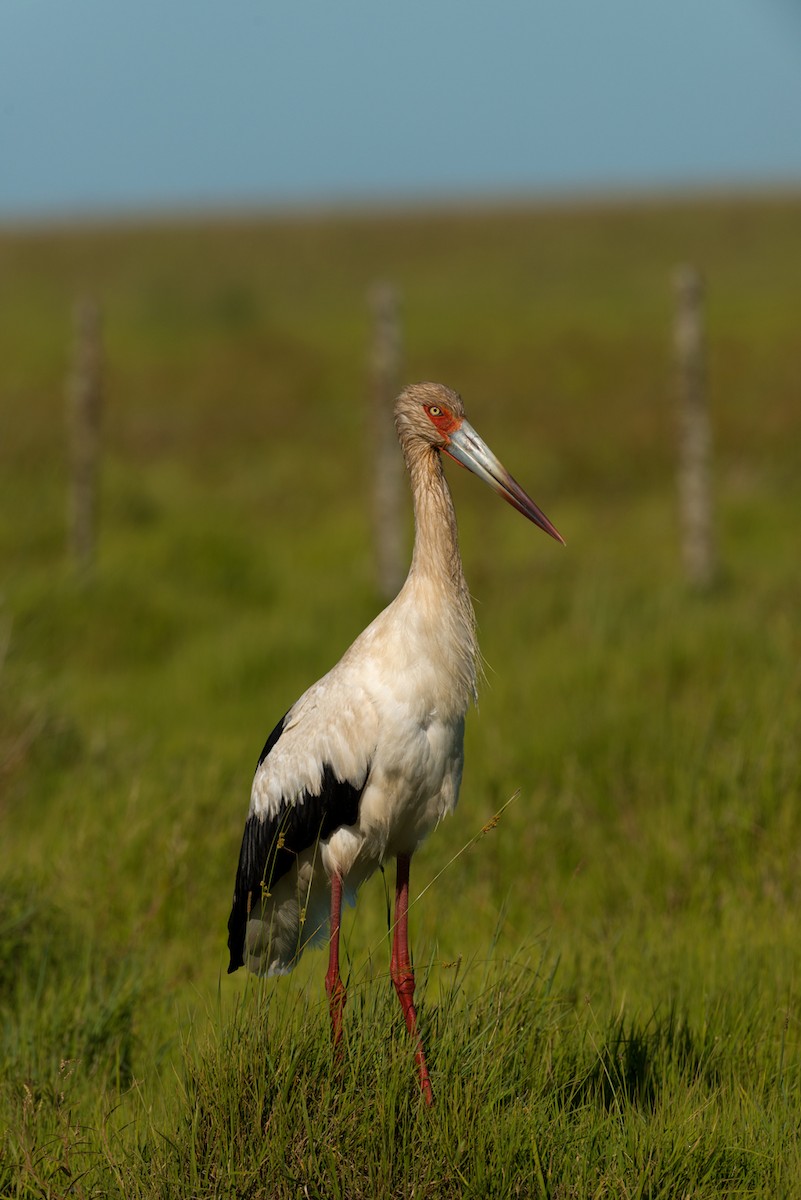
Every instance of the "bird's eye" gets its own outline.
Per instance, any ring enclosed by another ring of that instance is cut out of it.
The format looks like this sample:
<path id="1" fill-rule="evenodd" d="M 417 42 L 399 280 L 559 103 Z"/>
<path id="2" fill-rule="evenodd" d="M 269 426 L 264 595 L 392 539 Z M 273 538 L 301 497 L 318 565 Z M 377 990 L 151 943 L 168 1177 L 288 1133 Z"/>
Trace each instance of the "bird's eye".
<path id="1" fill-rule="evenodd" d="M 424 411 L 440 434 L 446 437 L 452 433 L 459 423 L 453 416 L 450 410 L 446 407 L 438 405 L 424 405 Z"/>

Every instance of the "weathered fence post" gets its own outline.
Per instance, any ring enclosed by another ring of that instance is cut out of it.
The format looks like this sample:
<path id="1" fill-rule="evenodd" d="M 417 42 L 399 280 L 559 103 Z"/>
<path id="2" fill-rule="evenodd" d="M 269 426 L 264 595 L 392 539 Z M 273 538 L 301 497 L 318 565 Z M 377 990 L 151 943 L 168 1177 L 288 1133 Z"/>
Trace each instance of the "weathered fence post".
<path id="1" fill-rule="evenodd" d="M 97 501 L 100 447 L 100 431 L 102 400 L 102 354 L 100 313 L 97 303 L 84 297 L 75 304 L 73 362 L 67 389 L 67 414 L 70 452 L 69 476 L 68 537 L 70 553 L 75 569 L 82 574 L 90 570 L 94 562 L 97 527 Z"/>
<path id="2" fill-rule="evenodd" d="M 706 363 L 704 321 L 704 287 L 701 274 L 695 266 L 684 264 L 676 268 L 673 274 L 675 301 L 674 341 L 679 441 L 678 466 L 678 494 L 682 559 L 688 580 L 695 588 L 706 588 L 713 582 L 717 570 L 711 477 L 711 433 L 706 388 Z"/>
<path id="3" fill-rule="evenodd" d="M 369 300 L 373 316 L 373 336 L 371 360 L 371 432 L 375 469 L 374 480 L 373 515 L 377 584 L 381 594 L 387 600 L 393 598 L 403 581 L 402 462 L 394 429 L 393 406 L 400 384 L 402 347 L 398 295 L 394 286 L 388 283 L 379 283 L 370 288 Z"/>

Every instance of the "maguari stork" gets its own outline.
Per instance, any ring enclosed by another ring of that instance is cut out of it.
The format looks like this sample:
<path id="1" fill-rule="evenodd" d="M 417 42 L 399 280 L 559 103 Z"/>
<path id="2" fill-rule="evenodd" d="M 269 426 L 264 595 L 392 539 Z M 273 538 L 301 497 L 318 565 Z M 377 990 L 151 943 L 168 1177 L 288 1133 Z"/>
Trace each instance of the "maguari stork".
<path id="1" fill-rule="evenodd" d="M 395 401 L 395 425 L 412 487 L 416 536 L 410 570 L 398 595 L 357 638 L 334 668 L 304 693 L 270 733 L 257 765 L 237 870 L 228 937 L 231 972 L 244 965 L 253 973 L 272 975 L 290 972 L 307 944 L 328 939 L 329 957 L 326 984 L 334 1042 L 340 1042 L 346 993 L 339 969 L 339 946 L 343 895 L 353 904 L 357 890 L 387 859 L 396 859 L 395 903 L 390 972 L 415 1049 L 421 1091 L 429 1104 L 433 1094 L 414 1004 L 414 974 L 408 944 L 410 858 L 424 839 L 456 805 L 462 776 L 465 715 L 476 688 L 478 650 L 474 614 L 459 554 L 455 514 L 442 463 L 444 453 L 473 472 L 528 519 L 562 543 L 561 535 L 468 423 L 460 396 L 442 385 L 426 382 L 407 387 Z"/>

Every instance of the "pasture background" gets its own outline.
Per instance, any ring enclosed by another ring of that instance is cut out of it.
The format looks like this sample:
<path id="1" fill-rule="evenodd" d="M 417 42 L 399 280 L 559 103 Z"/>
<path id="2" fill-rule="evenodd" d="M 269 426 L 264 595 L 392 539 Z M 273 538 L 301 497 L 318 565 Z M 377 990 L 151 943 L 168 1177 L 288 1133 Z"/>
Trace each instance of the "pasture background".
<path id="1" fill-rule="evenodd" d="M 801 200 L 787 197 L 177 222 L 0 233 L 0 987 L 4 1023 L 0 1186 L 16 1195 L 378 1195 L 791 1195 L 800 1193 L 798 909 L 801 900 L 799 530 L 801 482 Z M 258 988 L 225 974 L 225 926 L 253 766 L 266 734 L 296 696 L 331 665 L 378 608 L 371 553 L 367 288 L 386 277 L 402 290 L 406 379 L 438 379 L 461 391 L 471 420 L 567 538 L 563 551 L 464 473 L 449 469 L 487 669 L 478 712 L 470 713 L 461 807 L 414 859 L 412 894 L 438 877 L 411 915 L 421 1003 L 441 1117 L 421 1114 L 388 990 L 386 883 L 377 875 L 346 922 L 353 1071 L 336 1089 L 327 1057 L 322 956 L 312 952 L 292 978 Z M 697 262 L 708 278 L 709 374 L 722 579 L 708 595 L 691 594 L 681 578 L 675 522 L 670 270 L 681 260 Z M 106 349 L 101 524 L 96 571 L 75 581 L 65 555 L 65 379 L 69 367 L 72 300 L 87 291 L 103 304 Z M 232 1101 L 266 1044 L 285 1082 L 284 1109 L 261 1096 L 259 1121 Z M 320 1121 L 305 1125 L 289 1102 L 299 1094 Z M 519 789 L 494 829 L 481 831 Z"/>

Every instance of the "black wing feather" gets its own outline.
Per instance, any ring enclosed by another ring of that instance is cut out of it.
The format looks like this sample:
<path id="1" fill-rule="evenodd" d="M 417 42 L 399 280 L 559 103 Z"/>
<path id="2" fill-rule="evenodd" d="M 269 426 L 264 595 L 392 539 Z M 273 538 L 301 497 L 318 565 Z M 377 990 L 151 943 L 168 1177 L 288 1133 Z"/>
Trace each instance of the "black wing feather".
<path id="1" fill-rule="evenodd" d="M 316 795 L 307 791 L 295 802 L 282 802 L 278 812 L 271 817 L 249 816 L 246 822 L 237 871 L 232 909 L 228 924 L 229 974 L 244 965 L 244 950 L 247 921 L 251 911 L 260 901 L 263 893 L 270 890 L 292 867 L 298 854 L 331 835 L 340 826 L 356 824 L 359 804 L 367 779 L 359 786 L 338 780 L 331 766 L 326 764 L 323 770 L 320 791 Z M 270 735 L 259 759 L 259 767 L 278 741 L 284 728 L 285 715 Z"/>

